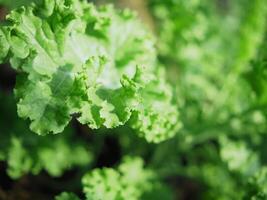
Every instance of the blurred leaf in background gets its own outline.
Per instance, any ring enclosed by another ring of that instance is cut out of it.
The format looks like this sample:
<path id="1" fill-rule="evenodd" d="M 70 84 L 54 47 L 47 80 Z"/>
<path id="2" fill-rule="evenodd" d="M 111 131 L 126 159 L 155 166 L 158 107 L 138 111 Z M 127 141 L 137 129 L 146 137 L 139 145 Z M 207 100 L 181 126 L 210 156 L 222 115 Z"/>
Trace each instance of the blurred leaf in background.
<path id="1" fill-rule="evenodd" d="M 15 102 L 11 96 L 0 92 L 0 101 L 6 103 L 0 105 L 0 113 L 6 113 L 0 116 L 0 160 L 7 160 L 7 171 L 10 177 L 17 179 L 28 173 L 39 174 L 41 170 L 46 170 L 51 176 L 60 177 L 65 171 L 70 169 L 75 166 L 87 166 L 92 161 L 93 157 L 92 153 L 90 152 L 87 144 L 80 139 L 75 137 L 73 129 L 69 128 L 61 135 L 55 135 L 40 137 L 30 131 L 27 126 L 26 122 L 17 118 Z"/>
<path id="2" fill-rule="evenodd" d="M 21 6 L 24 6 L 30 4 L 32 2 L 41 2 L 41 0 L 0 0 L 0 5 L 3 6 L 7 7 L 8 9 L 12 9 L 17 8 Z"/>

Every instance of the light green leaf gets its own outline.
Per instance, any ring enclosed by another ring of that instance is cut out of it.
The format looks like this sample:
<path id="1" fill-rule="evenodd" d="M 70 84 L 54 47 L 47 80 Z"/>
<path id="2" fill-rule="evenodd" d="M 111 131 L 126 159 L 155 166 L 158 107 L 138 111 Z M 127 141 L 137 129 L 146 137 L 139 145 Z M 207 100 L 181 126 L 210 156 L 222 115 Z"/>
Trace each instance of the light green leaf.
<path id="1" fill-rule="evenodd" d="M 4 33 L 7 43 L 11 47 L 2 52 L 5 56 L 9 50 L 9 58 L 13 68 L 19 72 L 15 94 L 18 101 L 18 115 L 31 121 L 30 129 L 40 135 L 62 132 L 75 114 L 80 122 L 94 129 L 101 127 L 112 128 L 123 125 L 133 118 L 129 124 L 141 136 L 145 137 L 148 141 L 159 142 L 173 136 L 180 127 L 177 109 L 172 103 L 172 92 L 162 73 L 158 73 L 160 67 L 156 63 L 156 58 L 153 38 L 139 22 L 134 13 L 127 10 L 123 11 L 117 11 L 111 6 L 107 6 L 98 8 L 84 1 L 75 0 L 67 1 L 56 1 L 46 0 L 38 6 L 34 4 L 14 10 L 7 16 L 8 24 L 3 26 Z M 144 119 L 148 123 L 143 123 Z"/>
<path id="2" fill-rule="evenodd" d="M 126 157 L 123 163 L 118 167 L 118 171 L 110 168 L 96 169 L 89 173 L 84 176 L 82 180 L 84 187 L 84 191 L 87 200 L 99 200 L 97 199 L 106 200 L 113 200 L 122 199 L 135 200 L 140 199 L 142 194 L 152 188 L 152 187 L 155 182 L 151 182 L 154 180 L 154 174 L 149 170 L 143 168 L 143 163 L 142 159 L 138 158 L 132 158 Z"/>

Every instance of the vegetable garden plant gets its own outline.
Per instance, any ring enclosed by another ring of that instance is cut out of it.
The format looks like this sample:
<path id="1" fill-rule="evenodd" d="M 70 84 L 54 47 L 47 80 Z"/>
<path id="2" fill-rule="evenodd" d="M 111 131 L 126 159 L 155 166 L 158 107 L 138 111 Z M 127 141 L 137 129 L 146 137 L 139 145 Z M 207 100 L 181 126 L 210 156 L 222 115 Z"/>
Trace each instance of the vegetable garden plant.
<path id="1" fill-rule="evenodd" d="M 156 200 L 201 199 L 231 200 L 248 199 L 256 200 L 267 199 L 267 14 L 267 0 L 149 0 L 145 1 L 135 0 L 100 1 L 70 0 L 0 0 L 2 20 L 0 26 L 0 131 L 0 199 L 14 199 L 97 200 Z M 136 3 L 135 11 L 130 8 Z"/>

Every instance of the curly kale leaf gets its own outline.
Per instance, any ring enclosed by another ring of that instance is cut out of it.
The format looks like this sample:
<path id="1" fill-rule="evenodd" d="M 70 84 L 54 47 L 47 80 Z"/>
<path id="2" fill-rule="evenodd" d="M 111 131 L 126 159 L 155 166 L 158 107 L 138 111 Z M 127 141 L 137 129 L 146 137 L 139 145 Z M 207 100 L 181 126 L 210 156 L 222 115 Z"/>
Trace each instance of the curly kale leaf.
<path id="1" fill-rule="evenodd" d="M 157 194 L 168 199 L 172 199 L 171 194 L 167 195 L 166 193 L 168 190 L 161 184 L 159 182 L 156 175 L 152 170 L 144 168 L 144 164 L 142 159 L 137 157 L 134 158 L 130 157 L 125 157 L 123 161 L 119 166 L 117 170 L 109 168 L 100 169 L 96 169 L 90 172 L 83 177 L 82 182 L 84 187 L 84 191 L 87 200 L 95 200 L 99 199 L 104 200 L 129 199 L 129 200 L 146 199 L 153 199 L 153 194 Z"/>
<path id="2" fill-rule="evenodd" d="M 174 199 L 173 194 L 167 186 L 161 183 L 155 172 L 150 169 L 144 168 L 144 163 L 142 159 L 138 157 L 124 157 L 122 162 L 116 169 L 110 168 L 95 169 L 89 172 L 83 177 L 82 181 L 84 194 L 85 194 L 86 200 L 116 200 L 120 199 L 135 200 L 141 199 L 148 200 L 152 200 L 162 199 L 169 200 Z M 73 193 L 62 192 L 62 193 L 54 198 L 57 200 L 79 200 Z"/>
<path id="3" fill-rule="evenodd" d="M 153 38 L 140 23 L 134 14 L 128 10 L 120 11 L 115 11 L 112 5 L 98 8 L 84 1 L 73 0 L 69 1 L 44 0 L 43 4 L 37 6 L 33 4 L 27 7 L 22 7 L 11 12 L 7 17 L 8 23 L 2 27 L 0 34 L 4 47 L 0 54 L 2 60 L 8 58 L 13 68 L 19 72 L 15 93 L 18 100 L 18 116 L 31 120 L 30 129 L 40 135 L 62 132 L 69 122 L 74 114 L 80 122 L 94 129 L 102 127 L 113 128 L 128 123 L 130 127 L 134 128 L 138 134 L 145 137 L 148 141 L 159 142 L 173 136 L 181 126 L 178 120 L 178 112 L 176 107 L 172 105 L 172 92 L 170 86 L 166 83 L 162 74 L 162 69 L 157 65 Z"/>

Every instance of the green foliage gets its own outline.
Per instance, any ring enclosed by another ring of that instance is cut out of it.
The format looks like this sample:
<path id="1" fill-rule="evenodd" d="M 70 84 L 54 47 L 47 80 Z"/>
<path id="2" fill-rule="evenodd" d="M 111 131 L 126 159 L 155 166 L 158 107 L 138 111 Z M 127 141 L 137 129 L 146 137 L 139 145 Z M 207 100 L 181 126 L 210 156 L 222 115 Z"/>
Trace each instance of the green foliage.
<path id="1" fill-rule="evenodd" d="M 16 118 L 15 100 L 9 95 L 0 94 L 0 101 L 6 103 L 0 105 L 0 113 L 8 113 L 8 115 L 1 115 L 0 118 L 0 160 L 6 160 L 8 165 L 7 171 L 10 177 L 17 179 L 27 173 L 38 174 L 41 170 L 45 170 L 52 176 L 60 177 L 63 173 L 63 172 L 75 166 L 86 166 L 92 161 L 92 155 L 88 150 L 85 143 L 80 139 L 75 138 L 73 134 L 73 130 L 69 128 L 63 134 L 40 137 L 30 131 L 27 126 L 27 123 Z"/>
<path id="2" fill-rule="evenodd" d="M 53 176 L 61 176 L 64 171 L 75 166 L 84 166 L 88 173 L 82 178 L 81 185 L 65 189 L 77 194 L 64 192 L 54 198 L 58 200 L 76 200 L 80 199 L 95 200 L 159 200 L 184 199 L 188 196 L 187 186 L 197 187 L 193 192 L 189 190 L 190 195 L 198 199 L 216 199 L 221 200 L 238 199 L 267 199 L 267 152 L 266 148 L 267 118 L 267 26 L 267 0 L 213 0 L 149 0 L 148 7 L 155 24 L 156 40 L 138 19 L 137 14 L 127 9 L 119 11 L 110 5 L 97 7 L 85 1 L 73 0 L 44 0 L 31 5 L 29 0 L 22 3 L 27 6 L 12 10 L 0 27 L 0 63 L 9 61 L 17 73 L 15 93 L 18 115 L 30 122 L 30 131 L 24 121 L 16 119 L 15 101 L 9 96 L 1 95 L 0 113 L 11 113 L 6 116 L 0 116 L 0 159 L 7 163 L 9 176 L 15 179 L 27 173 L 37 174 L 43 169 Z M 124 158 L 117 166 L 99 168 L 102 152 L 111 147 L 104 142 L 108 134 L 113 132 L 112 137 L 118 143 L 119 159 Z M 93 150 L 94 156 L 83 141 L 85 136 L 75 134 L 73 128 L 67 126 L 72 119 L 90 127 L 90 132 L 107 134 L 95 134 L 87 140 Z M 20 6 L 19 1 L 6 1 L 5 5 L 10 8 Z M 139 8 L 141 16 L 146 9 Z M 89 169 L 91 161 L 93 169 Z"/>
<path id="3" fill-rule="evenodd" d="M 220 140 L 221 146 L 220 153 L 222 160 L 226 162 L 228 166 L 229 170 L 234 171 L 241 173 L 245 175 L 249 175 L 254 174 L 258 170 L 260 165 L 257 154 L 249 149 L 244 142 L 240 141 L 232 141 L 224 137 L 223 136 Z"/>
<path id="4" fill-rule="evenodd" d="M 79 199 L 75 194 L 71 193 L 64 192 L 59 195 L 55 197 L 55 200 L 79 200 Z"/>
<path id="5" fill-rule="evenodd" d="M 12 9 L 22 6 L 30 4 L 32 2 L 39 2 L 39 0 L 0 0 L 0 5 L 3 6 L 7 7 L 8 9 Z"/>
<path id="6" fill-rule="evenodd" d="M 135 200 L 142 199 L 147 200 L 158 199 L 163 198 L 167 200 L 169 199 L 173 199 L 171 192 L 166 187 L 161 184 L 157 178 L 156 174 L 152 171 L 144 168 L 144 164 L 142 159 L 137 157 L 125 157 L 122 162 L 118 167 L 117 170 L 110 168 L 95 169 L 85 175 L 82 180 L 83 186 L 83 190 L 86 196 L 86 200 L 119 200 L 124 199 Z M 72 195 L 65 192 L 56 197 L 56 200 L 68 200 L 76 199 L 76 197 Z"/>
<path id="7" fill-rule="evenodd" d="M 248 186 L 248 194 L 247 198 L 249 199 L 249 198 L 253 200 L 266 199 L 267 197 L 267 168 L 265 167 L 264 167 L 256 174 L 250 179 L 247 188 Z"/>
<path id="8" fill-rule="evenodd" d="M 117 170 L 107 168 L 105 169 L 97 169 L 85 175 L 82 181 L 84 186 L 84 192 L 88 200 L 100 199 L 107 200 L 124 199 L 135 200 L 139 199 L 144 191 L 148 190 L 151 186 L 150 182 L 152 183 L 153 176 L 152 172 L 143 169 L 143 161 L 139 158 L 133 159 L 129 158 L 125 158 L 124 162 L 119 166 Z"/>
<path id="9" fill-rule="evenodd" d="M 173 81 L 177 88 L 177 100 L 181 107 L 184 124 L 190 128 L 194 125 L 221 122 L 229 119 L 232 115 L 240 113 L 255 106 L 257 100 L 251 90 L 247 80 L 243 77 L 243 73 L 247 71 L 249 66 L 249 62 L 256 54 L 263 37 L 267 10 L 265 0 L 257 0 L 252 2 L 247 0 L 230 1 L 226 1 L 225 5 L 217 6 L 218 1 L 200 1 L 196 0 L 184 1 L 179 0 L 175 1 L 151 1 L 151 8 L 156 19 L 159 37 L 159 52 L 163 63 L 170 68 L 170 75 L 179 73 L 179 77 L 173 77 Z M 198 131 L 200 127 L 194 127 Z"/>
<path id="10" fill-rule="evenodd" d="M 247 79 L 249 82 L 257 98 L 257 102 L 260 104 L 266 104 L 267 100 L 267 93 L 266 80 L 267 58 L 266 48 L 267 46 L 267 35 L 265 32 L 265 37 L 263 43 L 262 43 L 257 55 L 255 59 L 253 59 L 252 63 L 246 75 Z"/>
<path id="11" fill-rule="evenodd" d="M 202 199 L 235 199 L 252 198 L 253 194 L 249 194 L 248 179 L 252 179 L 266 167 L 265 152 L 262 148 L 266 142 L 265 137 L 267 132 L 266 119 L 267 114 L 265 65 L 266 57 L 266 43 L 262 41 L 266 34 L 267 4 L 266 0 L 252 1 L 245 0 L 231 1 L 178 1 L 150 1 L 150 7 L 155 19 L 157 31 L 159 38 L 158 45 L 161 62 L 168 66 L 168 73 L 177 89 L 177 102 L 180 106 L 182 119 L 184 126 L 183 133 L 173 140 L 157 147 L 153 160 L 153 165 L 164 174 L 183 174 L 202 182 L 206 189 L 201 192 Z M 186 166 L 174 155 L 183 155 L 186 159 Z M 256 188 L 260 187 L 256 181 L 252 181 Z M 170 153 L 169 149 L 176 149 L 175 152 Z M 173 77 L 173 73 L 180 76 Z M 162 165 L 162 161 L 168 164 Z"/>
<path id="12" fill-rule="evenodd" d="M 165 80 L 163 69 L 157 66 L 153 38 L 137 20 L 134 13 L 127 10 L 116 12 L 112 6 L 97 8 L 90 4 L 76 0 L 68 1 L 61 1 L 45 0 L 42 6 L 35 6 L 23 7 L 12 11 L 7 17 L 9 24 L 2 27 L 1 37 L 3 41 L 3 48 L 1 55 L 3 59 L 7 54 L 13 68 L 20 72 L 17 79 L 16 94 L 18 101 L 18 113 L 20 117 L 31 119 L 30 129 L 40 135 L 62 132 L 71 119 L 73 114 L 77 115 L 79 121 L 93 129 L 97 129 L 101 127 L 112 128 L 123 125 L 130 120 L 129 126 L 136 130 L 138 134 L 144 137 L 149 141 L 158 142 L 172 137 L 180 127 L 177 108 L 172 103 L 172 90 Z"/>

